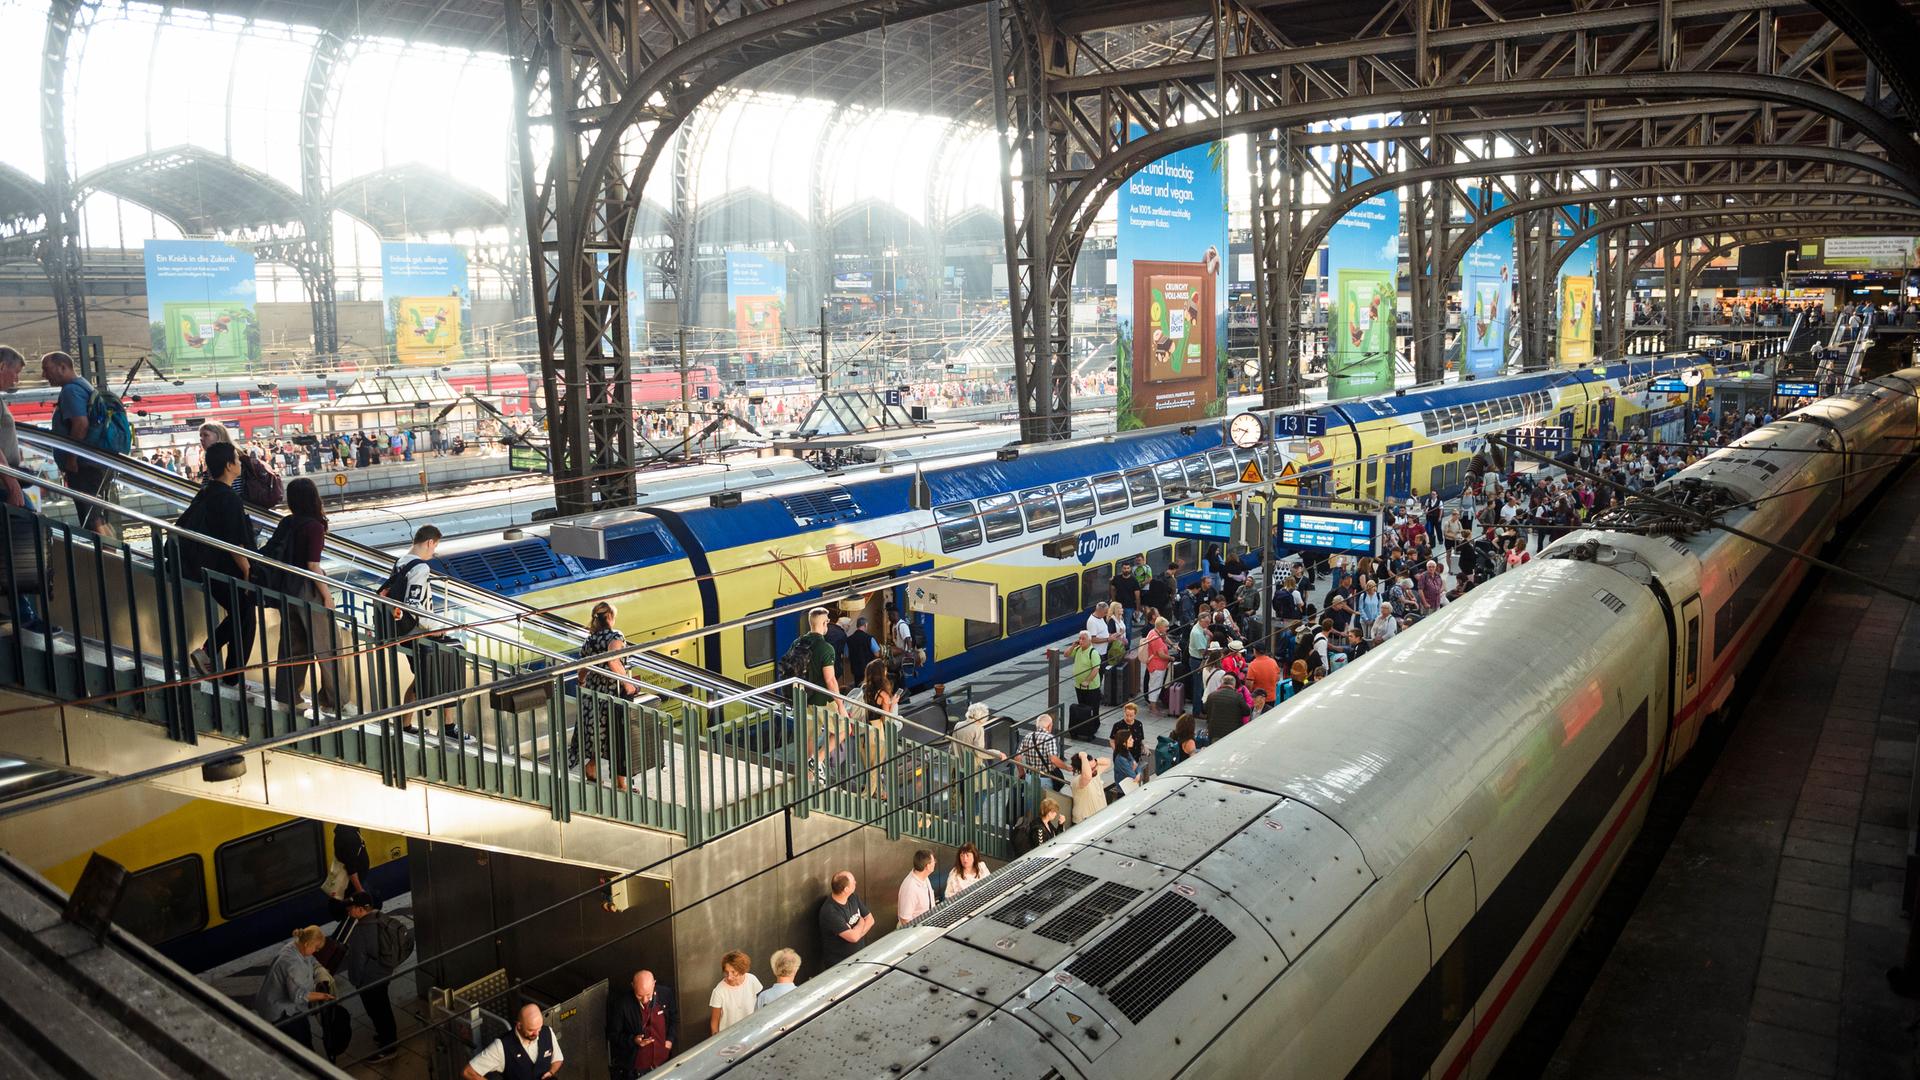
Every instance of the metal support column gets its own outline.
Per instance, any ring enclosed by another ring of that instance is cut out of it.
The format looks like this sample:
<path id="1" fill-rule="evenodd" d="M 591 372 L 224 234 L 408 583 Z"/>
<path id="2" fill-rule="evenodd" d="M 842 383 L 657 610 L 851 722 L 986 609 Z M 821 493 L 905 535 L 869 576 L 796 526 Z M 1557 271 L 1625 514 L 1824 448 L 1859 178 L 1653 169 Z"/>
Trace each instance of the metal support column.
<path id="1" fill-rule="evenodd" d="M 1258 350 L 1264 408 L 1292 406 L 1300 400 L 1300 366 L 1293 332 L 1300 285 L 1291 261 L 1295 220 L 1294 194 L 1297 189 L 1296 168 L 1288 129 L 1274 128 L 1254 131 L 1248 160 L 1253 180 L 1253 211 L 1250 225 L 1254 267 Z"/>
<path id="2" fill-rule="evenodd" d="M 46 236 L 38 253 L 48 279 L 57 318 L 61 349 L 75 354 L 87 332 L 86 308 L 78 192 L 73 189 L 65 136 L 64 106 L 67 99 L 65 80 L 69 44 L 91 16 L 94 5 L 90 0 L 53 0 L 48 9 L 41 70 L 40 118 L 45 177 L 43 187 Z"/>
<path id="3" fill-rule="evenodd" d="M 318 35 L 310 55 L 301 111 L 302 211 L 305 236 L 298 268 L 310 302 L 314 355 L 323 358 L 337 356 L 339 349 L 336 276 L 333 246 L 330 172 L 333 124 L 338 84 L 335 77 L 348 52 L 348 35 L 331 27 Z"/>

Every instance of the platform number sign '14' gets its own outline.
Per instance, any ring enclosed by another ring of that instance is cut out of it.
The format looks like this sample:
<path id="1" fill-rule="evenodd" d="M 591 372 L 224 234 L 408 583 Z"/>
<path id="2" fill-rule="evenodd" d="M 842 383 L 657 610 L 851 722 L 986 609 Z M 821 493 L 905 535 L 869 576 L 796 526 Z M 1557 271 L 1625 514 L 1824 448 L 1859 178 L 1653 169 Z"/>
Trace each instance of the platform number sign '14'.
<path id="1" fill-rule="evenodd" d="M 1520 426 L 1509 429 L 1505 434 L 1508 441 L 1515 447 L 1543 453 L 1555 454 L 1565 452 L 1567 448 L 1567 429 L 1559 426 Z"/>

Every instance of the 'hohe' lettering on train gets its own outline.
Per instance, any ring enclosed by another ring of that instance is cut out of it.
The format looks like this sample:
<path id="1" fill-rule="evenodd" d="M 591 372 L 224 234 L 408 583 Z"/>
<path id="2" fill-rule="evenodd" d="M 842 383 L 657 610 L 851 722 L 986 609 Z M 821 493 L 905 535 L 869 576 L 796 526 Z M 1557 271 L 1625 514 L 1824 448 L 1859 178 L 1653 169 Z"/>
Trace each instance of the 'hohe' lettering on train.
<path id="1" fill-rule="evenodd" d="M 880 562 L 880 553 L 876 544 L 869 542 L 861 542 L 856 544 L 842 545 L 830 545 L 827 550 L 827 557 L 830 568 L 834 570 L 864 569 L 878 566 Z"/>

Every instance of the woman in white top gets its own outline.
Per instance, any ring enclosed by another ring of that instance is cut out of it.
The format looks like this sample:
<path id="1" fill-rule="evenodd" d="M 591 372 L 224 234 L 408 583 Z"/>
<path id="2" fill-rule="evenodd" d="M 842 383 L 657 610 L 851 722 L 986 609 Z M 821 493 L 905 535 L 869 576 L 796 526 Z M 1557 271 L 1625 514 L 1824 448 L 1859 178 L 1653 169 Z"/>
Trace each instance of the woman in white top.
<path id="1" fill-rule="evenodd" d="M 750 958 L 746 953 L 736 950 L 727 953 L 722 960 L 723 978 L 710 994 L 710 1035 L 716 1035 L 722 1030 L 750 1016 L 757 1009 L 757 997 L 763 989 L 761 982 L 750 971 Z"/>
<path id="2" fill-rule="evenodd" d="M 946 878 L 944 898 L 950 900 L 970 886 L 979 882 L 989 875 L 990 870 L 981 860 L 975 845 L 970 842 L 964 844 L 957 850 L 955 861 Z"/>
<path id="3" fill-rule="evenodd" d="M 1071 762 L 1073 774 L 1072 787 L 1072 800 L 1073 822 L 1078 825 L 1106 807 L 1105 786 L 1100 777 L 1111 765 L 1110 761 L 1087 754 L 1076 753 Z"/>

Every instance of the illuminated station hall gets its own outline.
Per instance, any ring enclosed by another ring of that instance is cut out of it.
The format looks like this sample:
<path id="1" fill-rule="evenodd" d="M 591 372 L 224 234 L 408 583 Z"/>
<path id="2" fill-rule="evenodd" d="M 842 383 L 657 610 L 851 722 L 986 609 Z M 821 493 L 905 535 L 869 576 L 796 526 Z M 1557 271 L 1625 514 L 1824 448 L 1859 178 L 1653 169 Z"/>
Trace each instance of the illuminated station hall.
<path id="1" fill-rule="evenodd" d="M 0 1077 L 427 1080 L 1920 1080 L 1920 0 L 0 0 L 0 981 Z"/>

